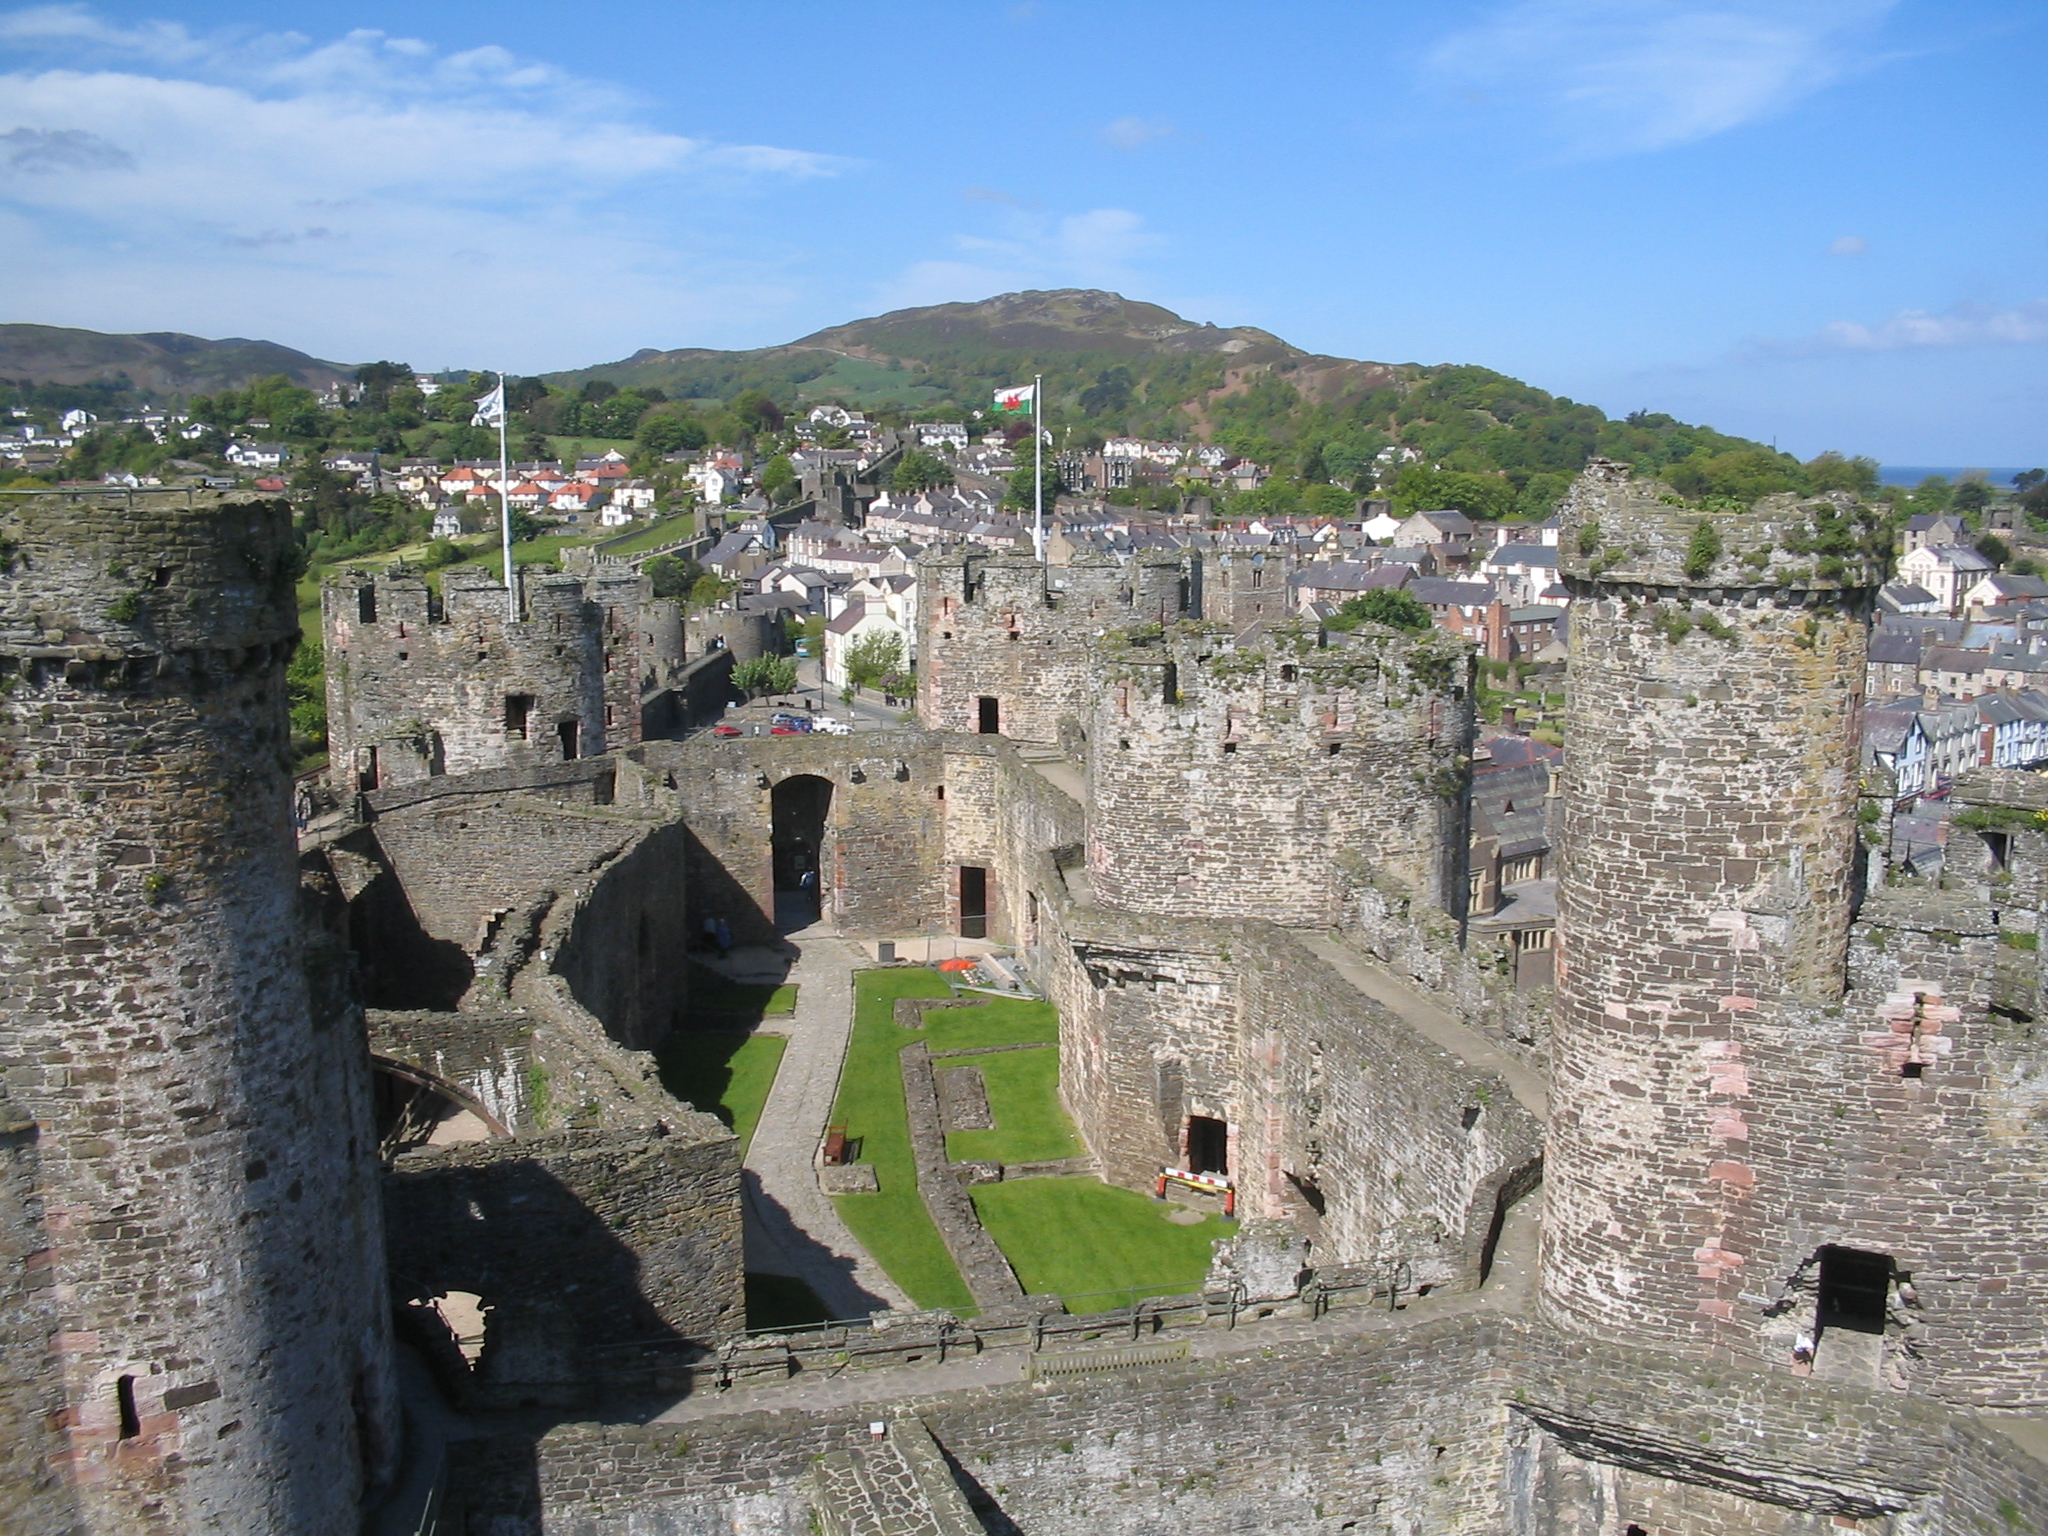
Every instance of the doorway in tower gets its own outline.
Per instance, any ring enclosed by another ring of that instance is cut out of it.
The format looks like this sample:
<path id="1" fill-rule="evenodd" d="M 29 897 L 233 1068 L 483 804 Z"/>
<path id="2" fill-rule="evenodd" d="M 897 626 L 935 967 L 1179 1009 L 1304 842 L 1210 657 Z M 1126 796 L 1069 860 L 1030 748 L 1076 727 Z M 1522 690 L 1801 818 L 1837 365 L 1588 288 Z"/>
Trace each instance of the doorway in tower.
<path id="1" fill-rule="evenodd" d="M 988 896 L 987 889 L 987 870 L 982 867 L 962 865 L 959 870 L 959 933 L 961 937 L 978 939 L 987 937 Z"/>
<path id="2" fill-rule="evenodd" d="M 1186 1122 L 1186 1148 L 1188 1172 L 1228 1177 L 1228 1126 L 1224 1120 L 1191 1114 Z"/>
<path id="3" fill-rule="evenodd" d="M 822 915 L 823 853 L 833 788 L 830 780 L 814 775 L 797 775 L 777 783 L 771 793 L 771 851 L 777 927 L 785 930 L 807 926 Z"/>

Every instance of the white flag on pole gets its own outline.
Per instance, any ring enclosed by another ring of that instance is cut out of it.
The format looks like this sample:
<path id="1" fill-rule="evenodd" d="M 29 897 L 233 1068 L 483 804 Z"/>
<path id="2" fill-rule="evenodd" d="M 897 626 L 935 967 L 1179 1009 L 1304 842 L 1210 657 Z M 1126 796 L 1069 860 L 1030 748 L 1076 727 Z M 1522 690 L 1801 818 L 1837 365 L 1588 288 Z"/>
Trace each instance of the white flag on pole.
<path id="1" fill-rule="evenodd" d="M 506 412 L 504 386 L 502 382 L 485 396 L 475 401 L 476 408 L 471 424 L 475 426 L 497 426 L 503 424 Z"/>

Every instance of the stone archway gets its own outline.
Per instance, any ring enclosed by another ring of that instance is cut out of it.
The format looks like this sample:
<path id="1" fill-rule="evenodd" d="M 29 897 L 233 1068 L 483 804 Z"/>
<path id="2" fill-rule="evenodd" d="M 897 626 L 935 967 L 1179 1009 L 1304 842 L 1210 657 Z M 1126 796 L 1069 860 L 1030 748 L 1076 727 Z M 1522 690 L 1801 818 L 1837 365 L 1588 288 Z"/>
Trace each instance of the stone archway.
<path id="1" fill-rule="evenodd" d="M 442 1078 L 412 1064 L 373 1054 L 371 1058 L 374 1117 L 380 1148 L 386 1158 L 413 1147 L 505 1138 L 511 1131 L 476 1100 Z"/>
<path id="2" fill-rule="evenodd" d="M 835 787 L 828 778 L 803 773 L 778 781 L 771 793 L 771 856 L 777 927 L 784 929 L 806 926 L 823 916 L 826 880 L 826 830 Z"/>

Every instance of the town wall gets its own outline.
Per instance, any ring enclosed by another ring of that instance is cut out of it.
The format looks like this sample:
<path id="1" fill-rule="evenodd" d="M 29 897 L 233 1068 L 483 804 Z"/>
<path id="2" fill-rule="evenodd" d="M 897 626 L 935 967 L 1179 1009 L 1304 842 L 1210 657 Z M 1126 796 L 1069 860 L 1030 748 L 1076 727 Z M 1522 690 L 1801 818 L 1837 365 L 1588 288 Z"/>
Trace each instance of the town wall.
<path id="1" fill-rule="evenodd" d="M 1211 623 L 1113 632 L 1102 641 L 1092 723 L 1090 869 L 1099 901 L 1120 908 L 1219 918 L 1255 917 L 1289 926 L 1335 927 L 1343 915 L 1347 860 L 1398 881 L 1431 907 L 1461 910 L 1464 778 L 1472 739 L 1471 653 L 1463 643 L 1431 631 L 1417 637 L 1373 626 L 1340 636 L 1305 622 L 1269 626 L 1242 642 Z"/>
<path id="2" fill-rule="evenodd" d="M 8 1405 L 41 1404 L 63 1449 L 33 1430 L 21 1447 L 49 1455 L 36 1469 L 15 1452 L 6 1503 L 52 1511 L 69 1496 L 77 1512 L 53 1530 L 353 1530 L 362 1498 L 389 1474 L 395 1429 L 361 1020 L 342 998 L 308 990 L 290 826 L 285 664 L 296 641 L 296 551 L 285 506 L 194 492 L 0 497 L 0 859 L 9 897 L 0 916 L 0 1062 L 10 1103 L 11 1172 L 35 1180 L 4 1232 L 21 1273 L 63 1311 Z"/>
<path id="3" fill-rule="evenodd" d="M 1870 571 L 1855 541 L 1868 530 L 1848 501 L 1768 498 L 1750 516 L 1720 518 L 1723 550 L 1686 571 L 1700 517 L 1672 506 L 1666 489 L 1607 468 L 1582 480 L 1566 510 L 1567 578 L 1576 589 L 1559 918 L 1560 960 L 1543 1290 L 1548 1313 L 1568 1328 L 1648 1339 L 1978 1404 L 2039 1405 L 2045 1398 L 2042 1272 L 2023 1257 L 2042 1242 L 2040 1131 L 2044 1064 L 2039 1042 L 1989 1013 L 1999 928 L 1975 894 L 1880 889 L 1850 941 L 1856 878 L 1856 765 Z M 1867 1253 L 1880 1277 L 1867 1324 L 1818 1315 L 1829 1252 Z"/>

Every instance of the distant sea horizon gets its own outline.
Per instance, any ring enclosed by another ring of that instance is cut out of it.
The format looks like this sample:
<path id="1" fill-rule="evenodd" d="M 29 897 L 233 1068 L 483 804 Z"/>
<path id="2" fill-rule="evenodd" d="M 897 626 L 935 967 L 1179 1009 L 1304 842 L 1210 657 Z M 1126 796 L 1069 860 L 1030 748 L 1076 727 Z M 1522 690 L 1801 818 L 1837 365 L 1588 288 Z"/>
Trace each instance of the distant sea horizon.
<path id="1" fill-rule="evenodd" d="M 1931 476 L 1939 476 L 1952 482 L 1969 473 L 1982 474 L 1991 486 L 2010 490 L 2015 475 L 2022 473 L 2025 466 L 2006 468 L 1982 466 L 1917 466 L 1884 464 L 1880 467 L 1880 484 L 1899 486 L 1912 486 Z"/>

